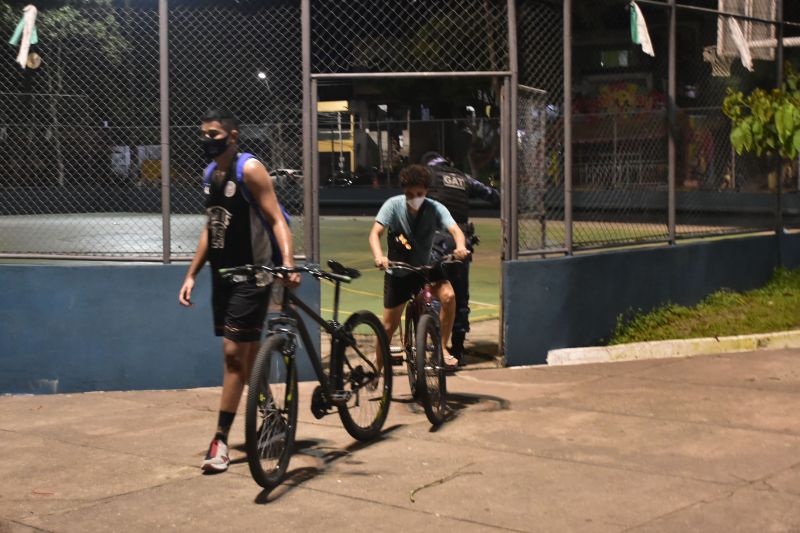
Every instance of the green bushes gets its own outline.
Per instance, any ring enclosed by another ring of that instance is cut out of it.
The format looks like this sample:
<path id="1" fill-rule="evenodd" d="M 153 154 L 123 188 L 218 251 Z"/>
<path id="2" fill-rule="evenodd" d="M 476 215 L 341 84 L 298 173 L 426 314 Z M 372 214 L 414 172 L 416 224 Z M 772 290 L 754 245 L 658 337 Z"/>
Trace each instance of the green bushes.
<path id="1" fill-rule="evenodd" d="M 800 269 L 793 270 L 777 269 L 768 284 L 761 288 L 742 293 L 723 290 L 715 292 L 693 307 L 687 307 L 670 304 L 651 312 L 618 317 L 616 329 L 609 343 L 613 344 L 657 340 L 738 335 L 780 331 L 800 328 Z"/>

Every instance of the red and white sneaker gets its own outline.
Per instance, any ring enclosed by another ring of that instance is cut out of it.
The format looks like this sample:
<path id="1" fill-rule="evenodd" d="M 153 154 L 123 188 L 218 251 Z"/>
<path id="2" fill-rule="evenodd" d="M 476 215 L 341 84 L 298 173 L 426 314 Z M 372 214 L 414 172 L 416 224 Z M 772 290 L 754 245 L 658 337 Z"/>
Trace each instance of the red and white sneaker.
<path id="1" fill-rule="evenodd" d="M 228 446 L 220 440 L 215 438 L 211 442 L 206 456 L 201 466 L 202 470 L 216 472 L 223 472 L 227 470 L 230 462 L 229 457 Z"/>

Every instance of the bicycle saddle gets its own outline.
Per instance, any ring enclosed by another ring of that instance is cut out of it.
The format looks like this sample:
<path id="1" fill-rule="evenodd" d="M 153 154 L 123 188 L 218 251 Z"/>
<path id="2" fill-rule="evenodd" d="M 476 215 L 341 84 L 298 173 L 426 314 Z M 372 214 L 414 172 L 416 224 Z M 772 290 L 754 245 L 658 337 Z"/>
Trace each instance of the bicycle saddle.
<path id="1" fill-rule="evenodd" d="M 356 269 L 346 267 L 337 261 L 330 259 L 327 263 L 331 269 L 333 273 L 350 277 L 350 278 L 355 279 L 361 276 L 361 272 Z"/>

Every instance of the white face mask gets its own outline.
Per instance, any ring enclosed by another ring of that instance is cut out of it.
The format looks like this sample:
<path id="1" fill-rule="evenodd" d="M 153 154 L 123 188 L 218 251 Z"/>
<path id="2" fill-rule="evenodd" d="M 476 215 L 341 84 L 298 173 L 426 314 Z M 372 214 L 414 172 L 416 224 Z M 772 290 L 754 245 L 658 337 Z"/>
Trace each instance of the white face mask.
<path id="1" fill-rule="evenodd" d="M 412 199 L 407 199 L 407 202 L 408 206 L 415 210 L 418 210 L 421 206 L 425 198 L 425 196 L 419 196 L 421 197 L 416 197 Z"/>

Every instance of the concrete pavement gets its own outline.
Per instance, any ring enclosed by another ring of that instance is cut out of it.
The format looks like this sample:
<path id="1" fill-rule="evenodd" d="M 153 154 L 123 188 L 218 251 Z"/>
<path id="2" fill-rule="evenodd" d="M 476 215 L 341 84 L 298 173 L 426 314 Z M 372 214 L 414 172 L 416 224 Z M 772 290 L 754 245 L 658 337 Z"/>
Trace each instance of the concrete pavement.
<path id="1" fill-rule="evenodd" d="M 288 482 L 268 494 L 251 481 L 241 449 L 234 449 L 229 473 L 203 476 L 198 467 L 215 423 L 219 389 L 97 393 L 66 395 L 0 397 L 0 480 L 0 532 L 57 531 L 353 531 L 649 531 L 800 531 L 800 350 L 776 350 L 685 358 L 555 367 L 462 371 L 448 381 L 455 417 L 436 432 L 431 430 L 421 409 L 409 400 L 406 376 L 396 375 L 394 400 L 382 440 L 365 444 L 353 442 L 334 415 L 317 422 L 309 412 L 311 384 L 302 385 L 297 453 L 290 464 Z M 242 419 L 237 417 L 231 443 L 242 444 Z"/>

